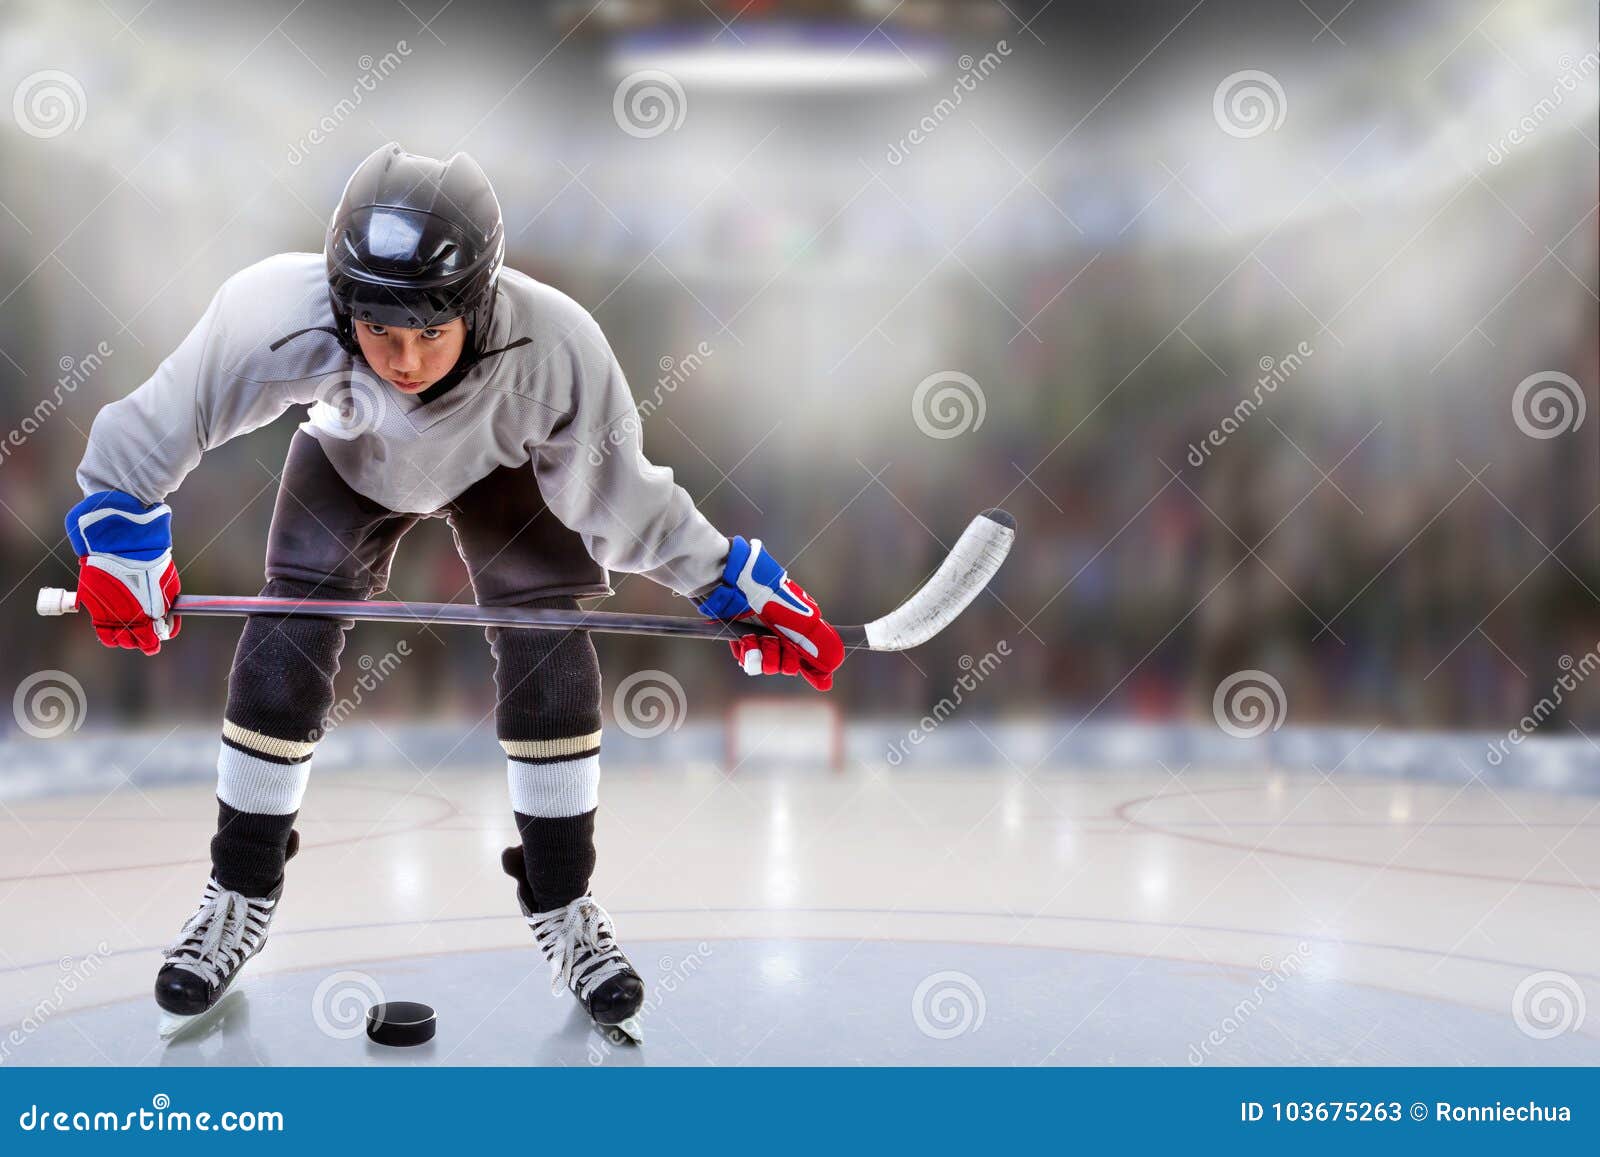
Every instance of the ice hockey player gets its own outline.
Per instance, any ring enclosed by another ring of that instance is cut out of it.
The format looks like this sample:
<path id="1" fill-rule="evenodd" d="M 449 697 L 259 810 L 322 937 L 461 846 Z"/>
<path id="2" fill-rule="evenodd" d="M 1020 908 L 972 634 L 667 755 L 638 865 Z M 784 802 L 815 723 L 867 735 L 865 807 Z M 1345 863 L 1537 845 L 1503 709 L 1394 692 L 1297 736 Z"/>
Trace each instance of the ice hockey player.
<path id="1" fill-rule="evenodd" d="M 750 673 L 798 675 L 825 692 L 845 654 L 837 632 L 760 542 L 718 533 L 668 471 L 645 460 L 636 410 L 624 374 L 595 320 L 567 295 L 503 265 L 504 231 L 497 198 L 478 164 L 462 153 L 440 162 L 389 145 L 369 155 L 350 179 L 325 236 L 325 252 L 274 255 L 226 280 L 191 333 L 144 384 L 97 415 L 76 477 L 86 497 L 66 517 L 68 533 L 80 561 L 79 600 L 103 643 L 154 654 L 180 627 L 170 608 L 180 589 L 167 500 L 210 448 L 269 423 L 293 405 L 311 405 L 287 452 L 267 546 L 263 595 L 288 600 L 372 597 L 384 591 L 397 542 L 422 517 L 448 518 L 478 605 L 577 608 L 579 599 L 610 594 L 607 568 L 643 575 L 691 599 L 710 619 L 754 619 L 779 633 L 747 634 L 731 643 L 735 658 Z M 294 828 L 333 693 L 347 620 L 256 616 L 246 622 L 231 669 L 218 764 L 218 821 L 203 898 L 167 952 L 154 986 L 167 1034 L 212 1008 L 266 939 L 299 838 Z M 597 1023 L 636 1032 L 644 984 L 619 947 L 610 917 L 590 895 L 601 746 L 601 673 L 587 633 L 490 628 L 486 633 L 495 662 L 497 735 L 506 753 L 511 804 L 522 843 L 502 858 L 557 992 L 567 986 Z"/>

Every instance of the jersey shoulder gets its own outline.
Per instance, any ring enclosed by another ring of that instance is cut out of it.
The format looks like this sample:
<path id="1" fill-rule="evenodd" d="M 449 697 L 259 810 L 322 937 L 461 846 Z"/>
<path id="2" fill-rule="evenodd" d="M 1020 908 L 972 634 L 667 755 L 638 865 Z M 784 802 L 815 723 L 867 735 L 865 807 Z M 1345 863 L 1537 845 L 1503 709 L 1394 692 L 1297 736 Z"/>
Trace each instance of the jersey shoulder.
<path id="1" fill-rule="evenodd" d="M 215 322 L 223 346 L 225 371 L 246 380 L 273 382 L 300 380 L 340 371 L 348 364 L 348 356 L 334 335 L 324 258 L 320 253 L 283 253 L 261 260 L 226 279 L 214 302 Z"/>
<path id="2" fill-rule="evenodd" d="M 565 344 L 591 345 L 597 341 L 605 344 L 598 324 L 584 307 L 564 292 L 514 269 L 506 268 L 502 270 L 496 312 L 497 338 L 503 332 L 507 343 L 525 337 L 543 353 Z"/>
<path id="3" fill-rule="evenodd" d="M 490 386 L 535 401 L 544 406 L 569 413 L 579 408 L 582 399 L 596 392 L 605 393 L 616 370 L 616 359 L 598 323 L 585 308 L 568 295 L 517 270 L 505 269 L 502 273 L 494 326 L 496 347 L 528 339 L 500 360 L 500 370 L 491 381 Z"/>

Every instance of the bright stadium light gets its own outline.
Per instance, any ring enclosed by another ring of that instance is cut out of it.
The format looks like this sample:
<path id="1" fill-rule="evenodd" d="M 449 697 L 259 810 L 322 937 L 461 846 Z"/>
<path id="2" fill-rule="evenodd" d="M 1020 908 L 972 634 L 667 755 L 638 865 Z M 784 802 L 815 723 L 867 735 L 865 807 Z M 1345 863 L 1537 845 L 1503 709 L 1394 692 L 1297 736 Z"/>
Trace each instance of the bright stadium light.
<path id="1" fill-rule="evenodd" d="M 742 41 L 651 37 L 630 38 L 618 44 L 609 59 L 612 72 L 617 79 L 648 71 L 666 72 L 685 87 L 737 90 L 767 89 L 812 90 L 902 87 L 924 83 L 941 70 L 936 45 L 923 41 L 912 43 L 887 41 L 881 34 L 821 33 L 812 30 L 776 29 L 757 35 L 742 29 Z"/>

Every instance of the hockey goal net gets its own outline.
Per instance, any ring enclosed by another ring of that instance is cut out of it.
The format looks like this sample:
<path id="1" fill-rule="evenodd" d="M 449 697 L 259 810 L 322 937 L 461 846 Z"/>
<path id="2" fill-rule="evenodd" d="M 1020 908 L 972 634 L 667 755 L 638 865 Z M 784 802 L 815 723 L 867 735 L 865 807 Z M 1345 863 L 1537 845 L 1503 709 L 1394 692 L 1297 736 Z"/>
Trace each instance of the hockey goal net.
<path id="1" fill-rule="evenodd" d="M 727 709 L 725 719 L 725 766 L 730 772 L 742 765 L 826 766 L 837 771 L 845 765 L 844 720 L 838 706 L 819 697 L 747 696 L 735 698 Z"/>

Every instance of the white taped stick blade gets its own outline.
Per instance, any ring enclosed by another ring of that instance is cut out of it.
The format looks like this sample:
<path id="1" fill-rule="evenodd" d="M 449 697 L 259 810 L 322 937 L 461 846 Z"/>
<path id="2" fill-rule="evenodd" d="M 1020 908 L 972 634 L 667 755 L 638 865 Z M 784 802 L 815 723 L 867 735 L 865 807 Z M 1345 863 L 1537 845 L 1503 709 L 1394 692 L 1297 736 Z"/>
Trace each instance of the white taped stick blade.
<path id="1" fill-rule="evenodd" d="M 864 626 L 868 646 L 877 651 L 899 651 L 921 645 L 945 628 L 970 604 L 1002 565 L 1015 538 L 1015 522 L 1007 512 L 992 509 L 974 517 L 932 577 L 918 591 L 890 613 Z"/>

